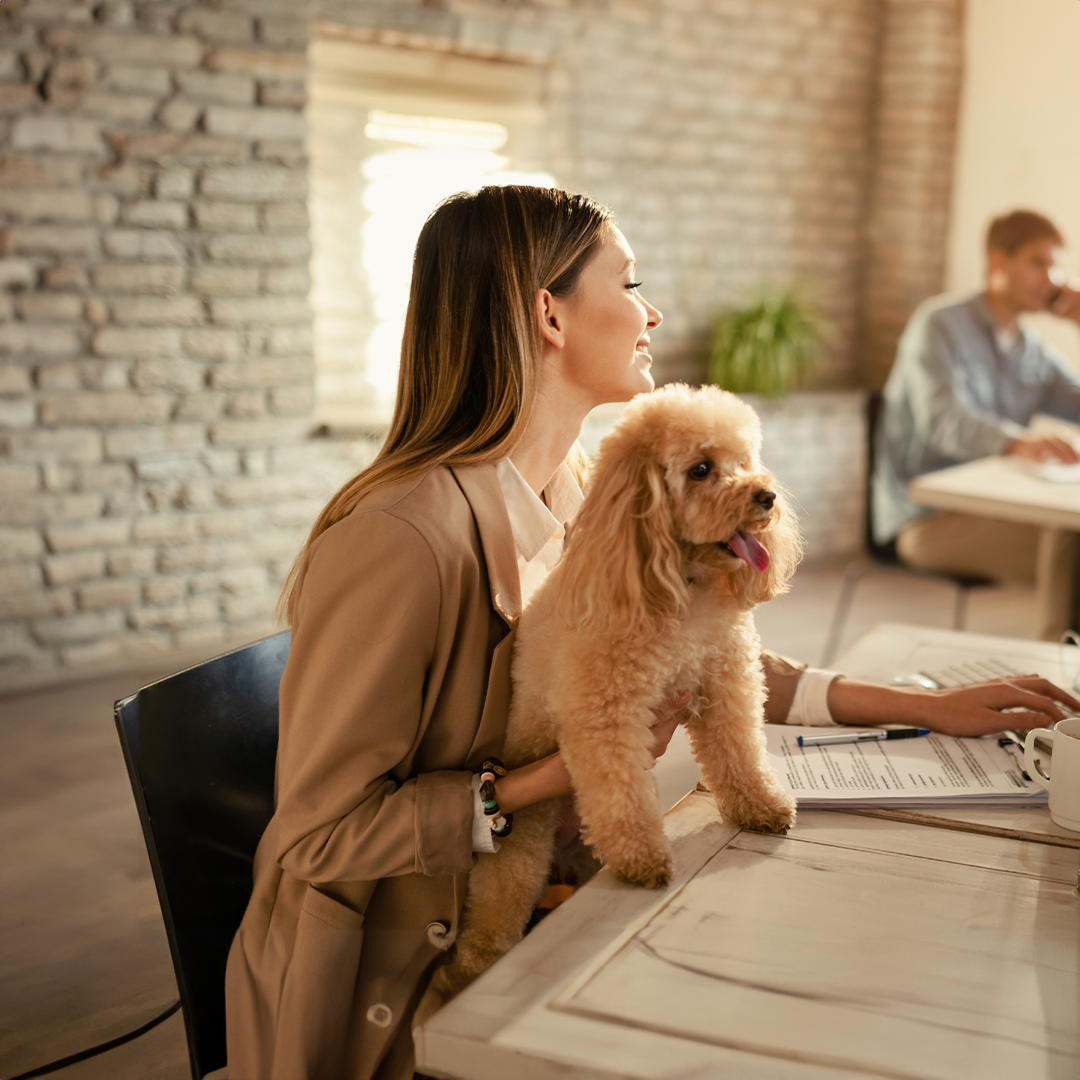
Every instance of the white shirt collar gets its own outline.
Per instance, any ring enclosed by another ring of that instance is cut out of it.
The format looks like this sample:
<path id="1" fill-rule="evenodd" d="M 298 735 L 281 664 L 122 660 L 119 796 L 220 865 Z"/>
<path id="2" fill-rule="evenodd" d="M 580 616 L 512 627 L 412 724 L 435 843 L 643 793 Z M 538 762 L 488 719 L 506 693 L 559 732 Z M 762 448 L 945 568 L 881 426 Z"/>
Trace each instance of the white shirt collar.
<path id="1" fill-rule="evenodd" d="M 565 462 L 561 463 L 544 490 L 545 501 L 539 499 L 508 457 L 496 463 L 496 472 L 505 500 L 514 540 L 520 556 L 527 562 L 532 560 L 550 540 L 563 538 L 565 531 L 565 525 L 575 514 L 583 499 L 581 489 Z"/>
<path id="2" fill-rule="evenodd" d="M 1008 356 L 1022 339 L 1022 331 L 1019 329 L 1006 329 L 995 326 L 994 331 L 994 336 L 998 349 L 1002 356 Z"/>

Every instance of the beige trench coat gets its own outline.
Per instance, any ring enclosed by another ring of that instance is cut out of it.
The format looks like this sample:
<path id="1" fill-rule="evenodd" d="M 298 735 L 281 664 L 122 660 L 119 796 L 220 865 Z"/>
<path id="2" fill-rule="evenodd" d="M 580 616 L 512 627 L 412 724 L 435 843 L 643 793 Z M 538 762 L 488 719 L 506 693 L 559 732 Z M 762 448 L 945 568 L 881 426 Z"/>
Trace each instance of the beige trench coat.
<path id="1" fill-rule="evenodd" d="M 471 773 L 503 743 L 509 702 L 511 631 L 521 609 L 516 549 L 493 465 L 434 470 L 371 494 L 350 516 L 317 538 L 304 573 L 288 662 L 282 679 L 276 811 L 255 855 L 253 895 L 230 954 L 226 982 L 229 1080 L 338 1080 L 411 1077 L 414 1065 L 410 1020 L 437 956 L 453 942 L 473 859 Z"/>

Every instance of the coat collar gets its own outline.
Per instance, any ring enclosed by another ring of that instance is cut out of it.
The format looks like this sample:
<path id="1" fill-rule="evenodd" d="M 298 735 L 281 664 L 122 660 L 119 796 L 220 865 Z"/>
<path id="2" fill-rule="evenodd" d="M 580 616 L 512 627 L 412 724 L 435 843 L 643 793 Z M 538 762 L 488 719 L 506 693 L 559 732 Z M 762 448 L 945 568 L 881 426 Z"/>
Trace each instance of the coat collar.
<path id="1" fill-rule="evenodd" d="M 451 471 L 471 507 L 481 540 L 490 586 L 492 604 L 500 616 L 513 628 L 521 615 L 520 577 L 517 560 L 517 551 L 504 498 L 493 463 L 484 462 L 473 465 L 451 466 Z"/>

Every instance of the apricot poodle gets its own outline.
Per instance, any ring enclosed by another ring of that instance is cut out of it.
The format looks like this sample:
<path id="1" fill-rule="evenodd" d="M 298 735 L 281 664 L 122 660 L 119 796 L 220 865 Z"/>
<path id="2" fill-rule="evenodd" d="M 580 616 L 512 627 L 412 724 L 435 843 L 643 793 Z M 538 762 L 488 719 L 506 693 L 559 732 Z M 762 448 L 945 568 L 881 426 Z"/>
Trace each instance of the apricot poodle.
<path id="1" fill-rule="evenodd" d="M 696 759 L 725 819 L 751 829 L 784 833 L 795 820 L 795 800 L 780 786 L 768 762 L 762 728 L 765 689 L 752 607 L 785 591 L 802 551 L 796 521 L 759 460 L 761 429 L 755 412 L 737 397 L 719 389 L 670 385 L 635 399 L 601 446 L 580 512 L 571 526 L 562 558 L 531 600 L 518 626 L 513 668 L 514 694 L 504 753 L 508 768 L 526 764 L 560 748 L 574 784 L 583 837 L 603 862 L 628 881 L 655 888 L 669 883 L 673 864 L 651 767 L 653 707 L 689 689 L 696 695 L 683 715 Z M 460 933 L 447 962 L 435 974 L 431 992 L 445 1002 L 516 942 L 545 887 L 563 800 L 550 800 L 515 813 L 513 831 L 496 854 L 481 854 L 472 872 Z"/>

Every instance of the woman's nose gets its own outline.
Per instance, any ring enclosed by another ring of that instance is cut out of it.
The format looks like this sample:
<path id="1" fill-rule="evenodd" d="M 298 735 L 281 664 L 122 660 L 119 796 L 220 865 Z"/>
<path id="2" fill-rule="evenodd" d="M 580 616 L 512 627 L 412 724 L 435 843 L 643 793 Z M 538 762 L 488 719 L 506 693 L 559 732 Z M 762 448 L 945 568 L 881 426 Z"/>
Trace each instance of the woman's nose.
<path id="1" fill-rule="evenodd" d="M 663 316 L 661 312 L 646 301 L 645 304 L 648 315 L 647 329 L 652 329 L 659 325 L 663 320 Z"/>

